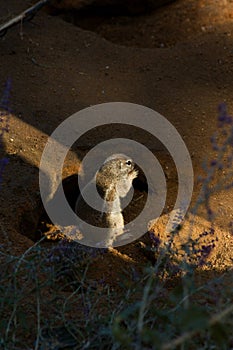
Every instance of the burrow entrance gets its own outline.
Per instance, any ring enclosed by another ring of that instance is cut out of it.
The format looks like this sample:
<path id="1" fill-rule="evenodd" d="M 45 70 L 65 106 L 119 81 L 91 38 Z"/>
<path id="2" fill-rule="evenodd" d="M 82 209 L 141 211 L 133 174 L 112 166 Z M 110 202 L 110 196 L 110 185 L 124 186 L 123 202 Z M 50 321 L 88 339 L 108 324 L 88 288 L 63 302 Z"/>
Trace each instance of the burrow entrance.
<path id="1" fill-rule="evenodd" d="M 46 240 L 53 241 L 57 241 L 65 237 L 50 220 L 45 210 L 41 201 L 39 203 L 32 211 L 23 213 L 20 222 L 21 233 L 34 241 L 38 241 L 45 236 Z M 148 191 L 148 186 L 146 178 L 142 170 L 138 167 L 139 175 L 133 182 L 134 192 L 134 196 L 130 204 L 124 209 L 123 214 L 125 222 L 128 223 L 137 217 L 143 209 L 147 199 Z M 177 192 L 177 177 L 175 167 L 171 160 L 169 155 L 161 151 L 157 155 L 164 170 L 167 184 L 167 198 L 163 213 L 169 212 L 173 206 Z M 78 174 L 72 174 L 64 179 L 62 182 L 63 189 L 67 200 L 73 211 L 79 194 L 78 181 Z"/>
<path id="2" fill-rule="evenodd" d="M 56 228 L 56 227 L 51 221 L 43 207 L 43 205 L 41 201 L 36 209 L 29 213 L 28 212 L 24 213 L 21 220 L 21 231 L 23 234 L 27 233 L 27 236 L 34 241 L 39 241 L 44 235 L 49 240 L 57 241 L 65 236 Z M 133 220 L 140 213 L 144 206 L 146 201 L 148 191 L 148 187 L 146 179 L 142 171 L 140 171 L 139 177 L 135 179 L 133 183 L 134 191 L 134 196 L 131 203 L 124 209 L 123 213 L 125 222 L 127 223 Z M 70 207 L 74 210 L 77 199 L 80 193 L 78 186 L 78 174 L 74 174 L 69 176 L 63 180 L 62 184 L 65 195 Z"/>

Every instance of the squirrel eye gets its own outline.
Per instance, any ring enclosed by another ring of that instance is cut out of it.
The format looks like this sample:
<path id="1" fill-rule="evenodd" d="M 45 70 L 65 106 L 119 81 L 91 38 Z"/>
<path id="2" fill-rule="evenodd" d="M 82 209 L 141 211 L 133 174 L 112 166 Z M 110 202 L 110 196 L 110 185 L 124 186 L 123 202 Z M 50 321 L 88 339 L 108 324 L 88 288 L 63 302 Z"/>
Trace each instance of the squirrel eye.
<path id="1" fill-rule="evenodd" d="M 131 160 L 127 160 L 126 163 L 126 165 L 131 166 L 132 165 L 132 161 Z"/>

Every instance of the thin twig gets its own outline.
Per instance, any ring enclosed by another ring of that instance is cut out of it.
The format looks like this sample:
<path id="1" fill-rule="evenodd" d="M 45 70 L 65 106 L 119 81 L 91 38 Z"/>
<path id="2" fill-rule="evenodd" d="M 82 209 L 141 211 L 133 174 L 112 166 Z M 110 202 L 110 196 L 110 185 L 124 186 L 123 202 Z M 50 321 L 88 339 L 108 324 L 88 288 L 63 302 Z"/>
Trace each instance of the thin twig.
<path id="1" fill-rule="evenodd" d="M 40 8 L 50 1 L 51 0 L 41 0 L 34 5 L 24 11 L 18 15 L 4 23 L 5 24 L 0 25 L 0 36 L 5 34 L 7 30 L 18 23 L 22 23 L 23 21 L 31 19 Z"/>

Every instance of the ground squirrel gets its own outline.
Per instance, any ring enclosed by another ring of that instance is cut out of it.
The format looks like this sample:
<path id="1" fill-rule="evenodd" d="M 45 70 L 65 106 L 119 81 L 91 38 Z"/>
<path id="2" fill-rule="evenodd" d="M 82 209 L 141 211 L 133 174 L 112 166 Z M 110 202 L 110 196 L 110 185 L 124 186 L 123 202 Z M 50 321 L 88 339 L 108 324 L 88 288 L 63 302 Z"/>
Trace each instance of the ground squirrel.
<path id="1" fill-rule="evenodd" d="M 115 154 L 107 158 L 90 183 L 86 185 L 83 191 L 90 191 L 89 196 L 93 190 L 93 185 L 95 185 L 100 196 L 103 200 L 103 206 L 101 211 L 98 211 L 89 206 L 85 201 L 81 195 L 78 197 L 75 208 L 76 214 L 84 221 L 94 226 L 109 228 L 108 229 L 104 239 L 104 245 L 110 247 L 118 236 L 124 233 L 124 220 L 122 212 L 121 199 L 125 197 L 132 186 L 132 181 L 137 177 L 138 173 L 135 169 L 132 159 L 123 154 Z M 95 240 L 94 236 L 92 240 Z"/>

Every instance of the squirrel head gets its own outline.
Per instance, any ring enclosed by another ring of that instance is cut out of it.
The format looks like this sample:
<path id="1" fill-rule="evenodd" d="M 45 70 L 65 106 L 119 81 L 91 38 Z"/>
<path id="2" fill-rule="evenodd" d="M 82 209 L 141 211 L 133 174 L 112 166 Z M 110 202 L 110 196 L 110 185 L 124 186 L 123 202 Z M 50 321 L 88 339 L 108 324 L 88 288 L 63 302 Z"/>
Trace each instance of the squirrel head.
<path id="1" fill-rule="evenodd" d="M 125 197 L 129 190 L 132 185 L 133 179 L 137 177 L 138 173 L 134 167 L 135 165 L 131 158 L 123 154 L 115 154 L 107 158 L 99 170 L 96 175 L 96 182 L 107 190 L 111 188 L 114 191 L 116 191 L 116 195 L 120 197 Z"/>
<path id="2" fill-rule="evenodd" d="M 135 165 L 132 159 L 129 157 L 123 154 L 114 154 L 112 155 L 106 159 L 104 163 L 100 169 L 100 172 L 104 173 L 108 176 L 110 176 L 109 179 L 112 178 L 112 180 L 118 180 L 121 178 L 127 177 L 131 177 L 134 172 L 135 178 L 137 175 L 135 169 L 134 170 Z"/>

